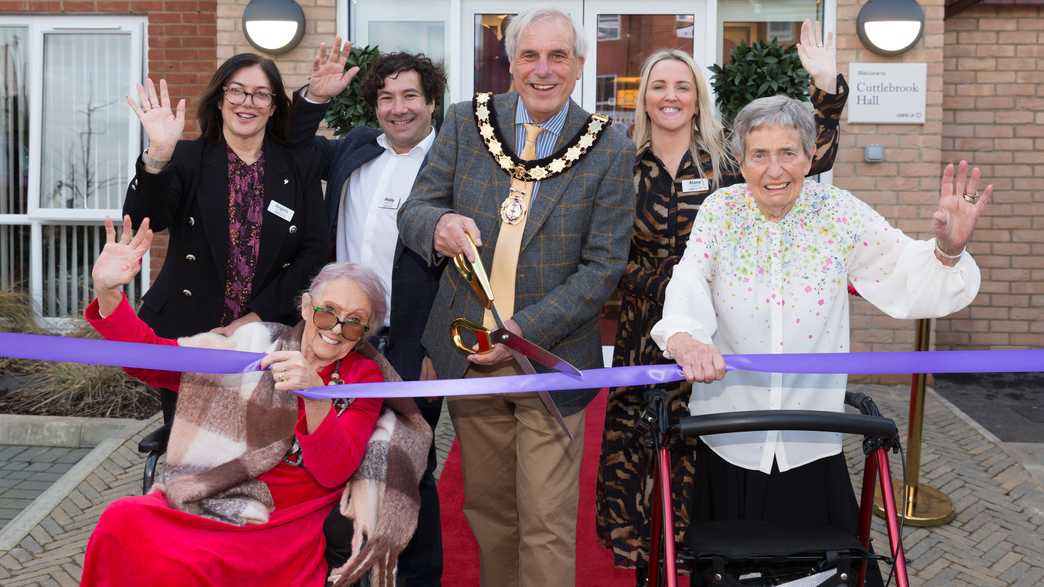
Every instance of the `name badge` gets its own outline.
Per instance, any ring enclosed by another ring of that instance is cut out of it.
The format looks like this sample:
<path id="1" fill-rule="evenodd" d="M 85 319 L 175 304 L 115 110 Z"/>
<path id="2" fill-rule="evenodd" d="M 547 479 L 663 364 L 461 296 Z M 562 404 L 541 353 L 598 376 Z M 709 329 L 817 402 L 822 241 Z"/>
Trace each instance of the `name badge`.
<path id="1" fill-rule="evenodd" d="M 290 222 L 294 214 L 294 210 L 289 208 L 282 204 L 274 200 L 271 200 L 269 205 L 267 211 L 279 217 L 288 222 Z"/>
<path id="2" fill-rule="evenodd" d="M 709 188 L 709 181 L 704 178 L 681 180 L 681 191 L 684 193 L 690 193 L 707 191 Z"/>
<path id="3" fill-rule="evenodd" d="M 379 204 L 379 208 L 383 209 L 396 210 L 398 209 L 400 202 L 402 198 L 389 196 L 385 196 Z"/>

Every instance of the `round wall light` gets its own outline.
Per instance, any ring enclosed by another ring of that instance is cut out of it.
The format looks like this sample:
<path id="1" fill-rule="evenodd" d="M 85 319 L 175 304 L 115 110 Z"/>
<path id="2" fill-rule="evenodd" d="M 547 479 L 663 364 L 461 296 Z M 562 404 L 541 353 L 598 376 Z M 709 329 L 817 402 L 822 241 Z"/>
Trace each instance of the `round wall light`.
<path id="1" fill-rule="evenodd" d="M 915 0 L 868 0 L 861 9 L 857 18 L 857 32 L 862 44 L 875 53 L 892 56 L 906 52 L 914 46 L 923 34 L 924 24 L 924 12 Z"/>
<path id="2" fill-rule="evenodd" d="M 245 9 L 243 15 L 243 29 L 248 42 L 254 47 L 261 51 L 272 54 L 284 53 L 294 48 L 300 41 L 303 36 L 305 27 L 305 17 L 302 9 L 295 0 L 251 0 Z"/>

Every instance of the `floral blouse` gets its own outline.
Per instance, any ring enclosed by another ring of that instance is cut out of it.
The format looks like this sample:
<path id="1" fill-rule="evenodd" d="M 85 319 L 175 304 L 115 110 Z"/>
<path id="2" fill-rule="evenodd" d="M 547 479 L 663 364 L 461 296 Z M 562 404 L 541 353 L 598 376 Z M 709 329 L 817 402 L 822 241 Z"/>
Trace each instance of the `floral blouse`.
<path id="1" fill-rule="evenodd" d="M 714 186 L 715 178 L 709 152 L 700 149 L 695 160 L 689 151 L 684 154 L 674 179 L 654 154 L 649 143 L 638 150 L 635 166 L 636 221 L 627 268 L 619 286 L 629 294 L 646 298 L 658 304 L 662 303 L 665 288 L 675 264 L 681 259 L 692 222 L 703 202 L 714 188 L 690 191 L 684 189 L 687 180 L 707 179 L 709 186 Z M 838 125 L 850 91 L 843 75 L 838 74 L 836 92 L 832 95 L 812 84 L 810 95 L 816 122 L 816 145 L 809 176 L 832 170 L 839 144 Z M 736 169 L 721 176 L 715 187 L 723 187 L 743 182 L 742 177 Z"/>
<path id="2" fill-rule="evenodd" d="M 846 284 L 850 281 L 865 299 L 893 318 L 905 319 L 939 317 L 960 310 L 972 302 L 980 286 L 980 271 L 970 254 L 964 253 L 954 267 L 946 267 L 934 256 L 935 240 L 914 240 L 892 226 L 872 208 L 845 190 L 806 179 L 795 205 L 781 221 L 771 222 L 762 215 L 744 183 L 720 189 L 706 199 L 694 224 L 685 253 L 667 287 L 663 318 L 653 327 L 652 337 L 662 350 L 671 335 L 684 331 L 700 342 L 715 344 L 723 354 L 848 352 L 849 348 L 849 302 Z M 778 409 L 842 411 L 847 375 L 777 374 L 730 371 L 723 380 L 693 387 L 689 407 L 692 414 Z M 840 434 L 790 431 L 765 431 L 705 436 L 704 441 L 723 458 L 736 466 L 769 473 L 775 460 L 781 472 L 841 452 Z"/>

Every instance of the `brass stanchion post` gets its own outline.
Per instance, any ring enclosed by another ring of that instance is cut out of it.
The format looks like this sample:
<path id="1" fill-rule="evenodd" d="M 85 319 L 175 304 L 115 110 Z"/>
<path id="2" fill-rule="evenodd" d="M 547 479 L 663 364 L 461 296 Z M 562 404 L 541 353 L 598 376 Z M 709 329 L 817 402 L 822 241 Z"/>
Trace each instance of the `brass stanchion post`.
<path id="1" fill-rule="evenodd" d="M 893 484 L 896 490 L 896 495 L 904 495 L 905 503 L 899 514 L 909 525 L 923 527 L 939 526 L 950 522 L 956 515 L 951 499 L 936 488 L 920 483 L 920 472 L 925 398 L 927 377 L 924 373 L 912 375 L 911 393 L 908 423 L 906 481 L 906 487 L 902 485 L 902 479 L 894 479 Z M 931 320 L 927 319 L 916 320 L 917 327 L 915 351 L 930 351 L 931 329 Z M 885 515 L 880 492 L 875 499 L 875 512 L 880 516 Z"/>

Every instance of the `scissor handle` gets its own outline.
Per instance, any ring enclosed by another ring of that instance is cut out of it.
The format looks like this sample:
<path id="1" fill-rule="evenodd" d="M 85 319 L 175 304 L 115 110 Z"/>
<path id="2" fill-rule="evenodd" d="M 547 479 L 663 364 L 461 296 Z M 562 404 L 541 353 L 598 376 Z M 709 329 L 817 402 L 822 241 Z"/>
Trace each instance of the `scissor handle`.
<path id="1" fill-rule="evenodd" d="M 470 235 L 466 233 L 476 261 L 470 261 L 464 252 L 454 256 L 453 260 L 456 270 L 478 296 L 480 302 L 484 307 L 488 308 L 492 305 L 494 297 L 488 275 L 482 263 L 476 244 Z"/>
<path id="2" fill-rule="evenodd" d="M 491 351 L 493 347 L 493 343 L 491 339 L 491 332 L 483 326 L 475 323 L 465 318 L 457 318 L 451 323 L 450 332 L 454 346 L 459 350 L 467 354 L 483 354 Z M 462 335 L 466 332 L 470 333 L 475 339 L 478 349 L 476 350 L 465 342 Z"/>

